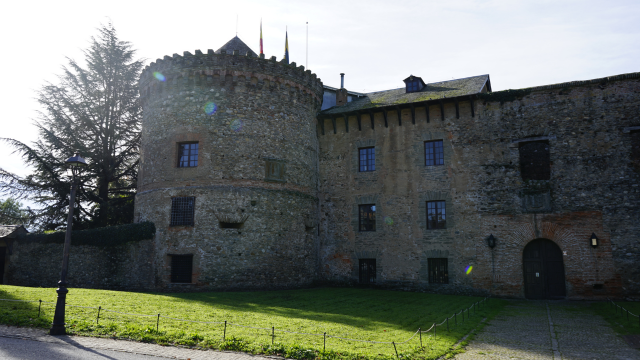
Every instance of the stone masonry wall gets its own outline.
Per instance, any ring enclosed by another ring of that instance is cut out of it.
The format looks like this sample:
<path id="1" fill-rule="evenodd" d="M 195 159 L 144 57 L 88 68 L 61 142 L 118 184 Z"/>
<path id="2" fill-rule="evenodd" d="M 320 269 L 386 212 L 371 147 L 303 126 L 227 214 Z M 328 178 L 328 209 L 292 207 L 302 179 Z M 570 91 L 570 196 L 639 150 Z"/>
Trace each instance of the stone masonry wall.
<path id="1" fill-rule="evenodd" d="M 563 250 L 567 296 L 573 298 L 616 296 L 636 296 L 640 293 L 639 202 L 639 174 L 633 166 L 631 138 L 634 126 L 640 126 L 640 83 L 636 78 L 578 86 L 572 85 L 534 89 L 520 98 L 489 102 L 475 101 L 475 117 L 471 116 L 470 101 L 460 101 L 460 119 L 456 118 L 454 103 L 445 104 L 445 121 L 440 120 L 438 106 L 431 106 L 431 121 L 426 123 L 425 108 L 416 108 L 416 123 L 412 125 L 410 110 L 402 110 L 402 126 L 398 125 L 395 110 L 388 113 L 389 128 L 385 128 L 381 112 L 375 115 L 375 130 L 363 125 L 359 132 L 355 115 L 350 118 L 350 132 L 346 132 L 343 118 L 338 118 L 336 135 L 330 120 L 325 121 L 326 135 L 320 136 L 321 276 L 328 281 L 357 282 L 359 258 L 377 258 L 378 284 L 436 291 L 465 292 L 484 291 L 503 296 L 524 297 L 522 251 L 528 242 L 537 238 L 553 240 Z M 519 144 L 530 140 L 548 141 L 551 153 L 551 180 L 523 181 L 520 171 Z M 425 202 L 429 200 L 446 200 L 447 229 L 426 230 Z M 355 210 L 363 200 L 376 204 L 378 230 L 374 233 L 358 232 Z M 449 258 L 449 285 L 428 284 L 427 258 Z M 424 165 L 424 140 L 443 139 L 445 155 L 445 166 L 428 167 Z M 357 169 L 357 150 L 365 146 L 376 146 L 376 172 L 360 173 Z M 594 249 L 588 245 L 591 232 L 599 237 L 601 245 Z M 487 246 L 486 237 L 495 235 L 497 245 L 493 250 Z M 368 124 L 368 115 L 363 115 L 362 124 Z"/>
<path id="2" fill-rule="evenodd" d="M 315 115 L 321 104 L 322 82 L 304 68 L 259 58 L 229 54 L 197 53 L 167 58 L 152 64 L 143 74 L 140 81 L 144 112 L 142 131 L 141 162 L 135 213 L 136 221 L 151 220 L 158 228 L 155 240 L 156 283 L 159 288 L 180 291 L 199 289 L 246 289 L 291 287 L 312 284 L 317 274 L 317 158 L 318 146 Z M 195 196 L 195 226 L 170 226 L 171 198 L 178 196 Z M 171 255 L 193 255 L 192 283 L 187 284 L 171 283 Z M 199 142 L 198 163 L 197 167 L 178 167 L 178 145 L 182 142 Z M 283 168 L 283 176 L 275 178 L 267 173 L 267 163 L 275 163 Z M 241 228 L 223 228 L 219 221 L 223 218 L 238 219 Z"/>
<path id="3" fill-rule="evenodd" d="M 71 246 L 69 256 L 68 282 L 70 287 L 113 289 L 141 290 L 154 288 L 154 268 L 153 259 L 154 247 L 152 239 L 111 247 L 81 246 Z M 63 244 L 47 244 L 24 242 L 18 241 L 13 242 L 13 252 L 7 265 L 7 283 L 12 285 L 50 287 L 55 287 L 60 279 L 63 249 Z"/>

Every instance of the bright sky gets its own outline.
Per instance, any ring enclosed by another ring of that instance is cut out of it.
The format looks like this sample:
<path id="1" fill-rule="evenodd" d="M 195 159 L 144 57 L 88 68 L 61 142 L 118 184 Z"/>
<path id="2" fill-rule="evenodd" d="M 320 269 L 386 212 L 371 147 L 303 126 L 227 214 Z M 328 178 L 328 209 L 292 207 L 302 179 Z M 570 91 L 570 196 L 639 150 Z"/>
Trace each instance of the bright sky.
<path id="1" fill-rule="evenodd" d="M 238 17 L 238 36 L 255 51 L 259 52 L 259 23 L 263 20 L 264 47 L 267 58 L 274 55 L 281 59 L 284 51 L 284 31 L 288 25 L 290 58 L 301 66 L 305 64 L 306 21 L 309 22 L 308 68 L 330 86 L 339 86 L 339 72 L 345 72 L 345 86 L 348 90 L 367 92 L 404 86 L 401 80 L 411 74 L 421 77 L 428 82 L 486 74 L 490 74 L 494 91 L 594 78 L 640 71 L 640 1 L 544 0 L 528 1 L 500 0 L 488 1 L 428 0 L 306 1 L 218 1 L 142 1 L 70 1 L 14 1 L 3 3 L 0 17 L 1 63 L 3 71 L 0 99 L 3 111 L 0 117 L 1 137 L 12 137 L 29 143 L 37 137 L 32 122 L 39 109 L 34 92 L 48 81 L 55 82 L 66 57 L 82 60 L 81 50 L 87 47 L 98 26 L 112 20 L 121 39 L 131 42 L 147 63 L 164 56 L 187 51 L 217 49 L 234 36 Z M 27 173 L 21 161 L 5 145 L 0 145 L 0 167 L 22 174 Z"/>

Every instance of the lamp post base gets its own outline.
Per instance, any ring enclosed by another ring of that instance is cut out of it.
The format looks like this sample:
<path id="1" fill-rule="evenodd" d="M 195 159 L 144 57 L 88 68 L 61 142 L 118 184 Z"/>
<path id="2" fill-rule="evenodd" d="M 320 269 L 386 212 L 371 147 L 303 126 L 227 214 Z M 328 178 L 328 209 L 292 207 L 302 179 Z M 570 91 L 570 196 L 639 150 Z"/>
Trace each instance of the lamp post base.
<path id="1" fill-rule="evenodd" d="M 56 305 L 53 322 L 49 332 L 50 335 L 66 335 L 65 320 L 65 310 L 66 294 L 68 293 L 68 289 L 66 287 L 66 283 L 62 281 L 58 283 L 59 287 L 56 291 L 58 295 Z"/>

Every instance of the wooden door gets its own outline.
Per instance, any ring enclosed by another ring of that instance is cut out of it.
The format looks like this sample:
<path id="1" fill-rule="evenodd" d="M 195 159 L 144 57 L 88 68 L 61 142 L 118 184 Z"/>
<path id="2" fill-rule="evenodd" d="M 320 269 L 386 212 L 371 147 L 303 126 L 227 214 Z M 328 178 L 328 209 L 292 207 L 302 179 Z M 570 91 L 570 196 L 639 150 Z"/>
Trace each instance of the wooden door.
<path id="1" fill-rule="evenodd" d="M 566 297 L 564 267 L 562 253 L 559 247 L 552 241 L 545 239 L 538 239 L 530 242 L 525 248 L 523 254 L 523 267 L 525 290 L 525 296 L 529 299 L 556 299 Z"/>

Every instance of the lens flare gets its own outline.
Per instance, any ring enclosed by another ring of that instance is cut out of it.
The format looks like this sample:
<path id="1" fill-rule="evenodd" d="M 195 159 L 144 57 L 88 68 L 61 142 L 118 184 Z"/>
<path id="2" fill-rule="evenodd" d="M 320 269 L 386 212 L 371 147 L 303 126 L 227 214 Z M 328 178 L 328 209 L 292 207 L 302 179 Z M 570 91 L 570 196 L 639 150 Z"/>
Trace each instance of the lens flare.
<path id="1" fill-rule="evenodd" d="M 468 266 L 467 266 L 466 270 L 466 274 L 469 275 L 472 271 L 473 267 L 470 265 Z"/>
<path id="2" fill-rule="evenodd" d="M 160 81 L 165 82 L 166 80 L 165 76 L 159 72 L 154 72 L 153 74 L 156 79 Z"/>
<path id="3" fill-rule="evenodd" d="M 393 225 L 394 222 L 392 218 L 387 216 L 384 220 L 386 225 Z"/>
<path id="4" fill-rule="evenodd" d="M 243 126 L 243 121 L 239 119 L 235 119 L 230 123 L 230 127 L 233 131 L 238 132 L 242 130 Z"/>
<path id="5" fill-rule="evenodd" d="M 213 115 L 217 110 L 217 106 L 215 103 L 211 102 L 207 102 L 204 106 L 203 111 L 208 115 Z"/>

